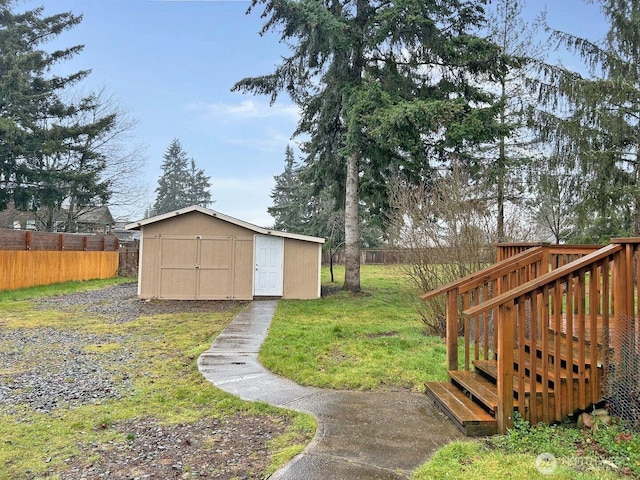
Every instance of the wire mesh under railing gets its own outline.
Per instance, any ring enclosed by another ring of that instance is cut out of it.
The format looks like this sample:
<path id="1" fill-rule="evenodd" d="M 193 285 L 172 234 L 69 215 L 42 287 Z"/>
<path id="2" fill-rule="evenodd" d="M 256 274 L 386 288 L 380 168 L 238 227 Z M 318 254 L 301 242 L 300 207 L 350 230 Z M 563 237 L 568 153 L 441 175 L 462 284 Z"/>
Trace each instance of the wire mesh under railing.
<path id="1" fill-rule="evenodd" d="M 636 431 L 640 431 L 640 330 L 637 319 L 627 316 L 618 318 L 611 332 L 612 361 L 604 374 L 603 383 L 603 395 L 606 399 L 607 409 L 611 415 L 618 417 L 624 422 L 627 427 Z"/>

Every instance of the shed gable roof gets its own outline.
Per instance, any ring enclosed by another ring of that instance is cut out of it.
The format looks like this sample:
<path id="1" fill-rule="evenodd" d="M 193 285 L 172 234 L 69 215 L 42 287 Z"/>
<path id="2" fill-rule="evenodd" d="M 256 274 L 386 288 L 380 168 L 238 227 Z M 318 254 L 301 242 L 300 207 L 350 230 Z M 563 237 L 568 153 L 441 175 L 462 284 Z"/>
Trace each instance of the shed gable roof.
<path id="1" fill-rule="evenodd" d="M 191 206 L 131 223 L 125 226 L 125 230 L 138 230 L 143 226 L 159 222 L 192 212 L 198 212 L 209 216 L 247 229 L 263 235 L 268 235 L 299 240 L 317 243 L 324 243 L 325 239 L 321 238 L 263 228 L 207 208 L 196 205 Z"/>

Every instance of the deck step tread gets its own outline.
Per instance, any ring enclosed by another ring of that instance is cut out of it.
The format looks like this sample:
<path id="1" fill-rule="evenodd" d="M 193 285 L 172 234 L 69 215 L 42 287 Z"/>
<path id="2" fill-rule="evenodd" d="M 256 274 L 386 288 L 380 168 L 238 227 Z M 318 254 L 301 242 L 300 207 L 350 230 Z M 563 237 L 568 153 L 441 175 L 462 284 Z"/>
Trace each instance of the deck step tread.
<path id="1" fill-rule="evenodd" d="M 497 432 L 497 422 L 494 417 L 489 414 L 458 388 L 450 382 L 425 382 L 426 392 L 447 415 L 454 420 L 459 428 L 468 436 L 476 436 L 491 435 Z"/>
<path id="2" fill-rule="evenodd" d="M 548 341 L 547 354 L 551 357 L 559 357 L 561 361 L 567 363 L 568 359 L 567 348 L 567 344 L 564 340 L 560 345 L 560 354 L 556 356 L 555 349 L 555 341 L 551 335 Z M 578 350 L 579 350 L 577 342 L 573 342 L 572 357 L 572 361 L 573 365 L 578 365 L 579 359 L 577 355 Z M 531 349 L 532 343 L 529 339 L 523 342 L 528 356 Z M 538 341 L 534 344 L 536 350 L 541 356 L 543 348 L 542 342 Z M 592 363 L 590 355 L 585 355 L 584 360 L 584 366 L 589 367 Z M 585 347 L 589 347 L 588 346 L 585 342 Z M 590 347 L 587 353 L 590 353 Z"/>
<path id="3" fill-rule="evenodd" d="M 453 370 L 448 372 L 450 378 L 454 383 L 459 385 L 465 390 L 469 392 L 471 396 L 491 410 L 492 412 L 496 411 L 498 405 L 497 386 L 485 377 L 475 372 L 463 370 Z"/>
<path id="4" fill-rule="evenodd" d="M 481 371 L 492 378 L 497 379 L 497 361 L 493 360 L 474 360 L 473 364 L 477 371 Z M 519 393 L 519 380 L 518 380 L 517 371 L 513 379 L 513 386 L 514 392 Z M 536 382 L 536 394 L 541 396 L 542 386 L 541 382 Z M 524 395 L 530 395 L 531 389 L 529 384 L 525 384 L 525 388 Z M 553 395 L 554 389 L 550 387 L 547 387 L 547 392 L 549 395 Z M 517 399 L 514 399 L 514 406 L 517 406 Z"/>

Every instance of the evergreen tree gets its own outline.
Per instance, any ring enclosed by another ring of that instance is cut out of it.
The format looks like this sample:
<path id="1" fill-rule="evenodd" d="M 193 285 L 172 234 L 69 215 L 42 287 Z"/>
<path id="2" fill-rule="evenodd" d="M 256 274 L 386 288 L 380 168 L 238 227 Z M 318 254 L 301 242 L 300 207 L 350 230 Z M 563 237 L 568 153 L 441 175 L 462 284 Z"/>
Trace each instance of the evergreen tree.
<path id="1" fill-rule="evenodd" d="M 189 206 L 189 200 L 186 195 L 187 189 L 187 178 L 188 160 L 187 155 L 178 139 L 174 139 L 169 146 L 163 156 L 163 162 L 161 166 L 162 173 L 158 181 L 158 186 L 155 191 L 156 193 L 156 200 L 153 207 L 157 216 L 158 215 Z"/>
<path id="2" fill-rule="evenodd" d="M 365 0 L 253 0 L 251 9 L 263 3 L 266 22 L 262 30 L 280 29 L 281 40 L 291 45 L 292 52 L 272 74 L 241 80 L 234 89 L 269 95 L 274 102 L 280 92 L 286 91 L 303 112 L 297 133 L 308 134 L 310 139 L 305 146 L 308 174 L 315 186 L 331 185 L 339 204 L 345 204 L 345 290 L 360 291 L 360 257 L 359 210 L 361 199 L 370 213 L 384 210 L 387 180 L 401 169 L 416 178 L 430 174 L 432 159 L 450 158 L 462 144 L 490 139 L 496 134 L 492 97 L 473 87 L 471 80 L 490 76 L 500 67 L 497 48 L 472 33 L 484 20 L 480 1 L 470 0 L 374 2 Z"/>
<path id="3" fill-rule="evenodd" d="M 576 235 L 572 241 L 605 241 L 612 236 L 640 235 L 640 108 L 640 36 L 637 29 L 640 24 L 640 0 L 599 0 L 602 12 L 609 25 L 605 41 L 597 42 L 556 30 L 549 29 L 552 38 L 558 45 L 576 53 L 586 62 L 589 77 L 559 66 L 542 65 L 545 81 L 540 87 L 540 98 L 548 108 L 535 119 L 543 139 L 552 143 L 562 143 L 562 149 L 559 153 L 566 163 L 566 169 L 577 172 L 579 184 L 586 186 L 578 203 Z"/>
<path id="4" fill-rule="evenodd" d="M 18 208 L 32 210 L 38 214 L 40 223 L 52 231 L 64 205 L 69 206 L 67 228 L 71 227 L 74 214 L 93 205 L 103 205 L 111 195 L 110 182 L 102 177 L 108 160 L 97 146 L 97 139 L 107 138 L 117 125 L 116 113 L 97 113 L 101 106 L 95 94 L 70 102 L 64 94 L 87 75 L 89 71 L 81 71 L 65 76 L 50 75 L 52 67 L 61 61 L 71 58 L 82 50 L 82 45 L 48 52 L 40 48 L 64 31 L 78 24 L 82 18 L 69 12 L 43 17 L 41 8 L 19 13 L 13 11 L 15 2 L 11 0 L 0 0 L 0 159 L 0 210 L 12 200 Z"/>
<path id="5" fill-rule="evenodd" d="M 308 167 L 299 165 L 295 160 L 293 149 L 288 145 L 285 151 L 285 169 L 283 173 L 274 177 L 276 183 L 271 193 L 273 204 L 268 210 L 269 214 L 275 218 L 274 229 L 325 238 L 329 241 L 326 248 L 340 246 L 344 243 L 344 230 L 337 229 L 338 225 L 344 225 L 344 210 L 339 207 L 330 189 L 323 186 L 317 188 L 312 184 L 306 183 L 304 172 Z M 366 209 L 360 209 L 360 243 L 367 247 L 373 247 L 381 244 L 382 234 L 381 230 Z"/>
<path id="6" fill-rule="evenodd" d="M 205 175 L 203 170 L 197 168 L 193 159 L 189 159 L 179 140 L 174 138 L 163 157 L 163 162 L 161 166 L 162 172 L 156 190 L 156 198 L 153 208 L 155 216 L 193 205 L 198 205 L 206 207 L 211 203 L 211 199 L 209 178 Z"/>
<path id="7" fill-rule="evenodd" d="M 533 60 L 541 55 L 541 48 L 535 41 L 535 26 L 524 21 L 521 16 L 526 2 L 518 0 L 494 0 L 488 13 L 488 38 L 499 47 L 502 52 L 503 67 L 496 76 L 495 82 L 490 84 L 489 88 L 498 91 L 499 98 L 497 122 L 502 131 L 494 143 L 482 146 L 472 155 L 472 159 L 475 181 L 482 184 L 489 207 L 496 210 L 496 242 L 507 242 L 510 236 L 505 227 L 505 210 L 510 206 L 514 208 L 524 207 L 524 178 L 532 159 L 531 150 L 535 138 L 527 123 L 527 112 L 536 102 L 527 85 L 535 75 Z"/>
<path id="8" fill-rule="evenodd" d="M 309 195 L 303 192 L 303 190 L 311 190 L 300 181 L 300 167 L 295 161 L 293 149 L 288 145 L 285 151 L 285 169 L 283 173 L 274 177 L 276 183 L 270 195 L 274 204 L 268 208 L 268 212 L 275 220 L 274 229 L 298 233 L 303 233 L 304 227 L 308 220 L 307 214 L 308 200 Z"/>
<path id="9" fill-rule="evenodd" d="M 210 177 L 205 175 L 204 170 L 197 168 L 194 159 L 192 158 L 189 164 L 189 169 L 187 173 L 187 187 L 186 192 L 187 200 L 189 205 L 198 205 L 206 208 L 212 203 L 210 189 Z"/>
<path id="10" fill-rule="evenodd" d="M 557 146 L 553 148 L 556 153 L 536 160 L 532 165 L 532 172 L 530 176 L 535 186 L 533 190 L 534 194 L 529 206 L 535 213 L 539 225 L 544 233 L 550 234 L 556 244 L 564 243 L 576 235 L 577 221 L 576 213 L 580 208 L 579 202 L 583 195 L 582 190 L 588 186 L 579 181 L 579 174 L 571 169 L 562 157 L 561 149 Z"/>

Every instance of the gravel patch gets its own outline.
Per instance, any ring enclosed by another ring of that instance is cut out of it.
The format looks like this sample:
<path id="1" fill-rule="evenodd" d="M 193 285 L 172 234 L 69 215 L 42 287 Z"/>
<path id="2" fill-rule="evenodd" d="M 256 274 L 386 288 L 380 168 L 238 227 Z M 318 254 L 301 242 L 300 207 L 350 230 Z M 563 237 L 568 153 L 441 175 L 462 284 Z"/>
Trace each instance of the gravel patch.
<path id="1" fill-rule="evenodd" d="M 127 365 L 135 359 L 135 353 L 127 341 L 130 336 L 110 334 L 98 335 L 71 330 L 49 327 L 0 330 L 0 410 L 13 415 L 23 407 L 42 413 L 48 413 L 57 408 L 78 406 L 123 397 L 131 387 L 131 380 L 126 373 L 118 372 L 118 366 Z M 107 288 L 39 299 L 35 303 L 37 309 L 85 312 L 103 315 L 107 322 L 121 323 L 133 320 L 142 313 L 141 303 L 136 296 L 136 283 L 114 285 Z M 100 352 L 102 345 L 117 346 Z"/>
<path id="2" fill-rule="evenodd" d="M 66 480 L 121 479 L 170 479 L 177 478 L 246 479 L 263 478 L 269 462 L 268 442 L 286 430 L 289 421 L 269 416 L 238 415 L 224 419 L 206 418 L 189 424 L 163 425 L 150 418 L 139 418 L 103 427 L 121 432 L 125 440 L 96 444 L 79 443 L 81 455 L 66 459 L 64 467 L 38 474 L 27 472 L 19 478 L 29 479 L 54 477 Z M 29 422 L 29 412 L 54 413 L 57 408 L 70 408 L 126 396 L 132 387 L 132 381 L 125 372 L 137 358 L 135 347 L 129 335 L 115 334 L 90 334 L 78 330 L 47 328 L 0 329 L 0 411 Z M 143 315 L 180 313 L 217 312 L 238 308 L 238 302 L 192 301 L 142 301 L 137 299 L 136 283 L 116 285 L 101 289 L 35 300 L 36 308 L 42 310 L 56 310 L 99 315 L 104 323 L 121 324 L 132 321 Z"/>
<path id="3" fill-rule="evenodd" d="M 52 328 L 23 329 L 0 330 L 0 411 L 11 414 L 17 412 L 19 406 L 25 406 L 34 411 L 46 413 L 61 407 L 72 407 L 122 397 L 131 387 L 131 380 L 126 374 L 118 371 L 118 366 L 128 365 L 135 360 L 135 352 L 128 342 L 129 335 L 96 335 Z M 105 323 L 121 324 L 132 321 L 143 315 L 191 312 L 214 312 L 237 308 L 237 302 L 186 301 L 144 301 L 137 299 L 137 283 L 125 283 L 104 288 L 39 299 L 35 301 L 36 309 L 85 312 L 93 316 L 100 315 Z M 117 346 L 104 352 L 99 351 L 102 345 Z"/>
<path id="4" fill-rule="evenodd" d="M 66 295 L 42 298 L 36 301 L 36 307 L 41 310 L 54 309 L 65 311 L 83 310 L 89 313 L 105 316 L 108 323 L 124 323 L 134 320 L 144 313 L 144 303 L 137 298 L 137 283 L 125 283 L 115 285 L 102 289 L 79 292 Z"/>
<path id="5" fill-rule="evenodd" d="M 125 435 L 126 440 L 98 445 L 79 445 L 88 456 L 97 457 L 95 461 L 89 463 L 80 458 L 68 459 L 66 468 L 62 476 L 66 480 L 99 479 L 162 479 L 185 478 L 236 479 L 262 478 L 269 463 L 268 441 L 285 431 L 285 425 L 269 417 L 240 416 L 229 419 L 204 419 L 193 424 L 161 425 L 151 419 L 125 422 L 114 427 Z"/>
<path id="6" fill-rule="evenodd" d="M 126 337 L 119 335 L 95 335 L 78 333 L 67 330 L 63 331 L 52 328 L 1 330 L 0 335 L 0 404 L 5 413 L 16 413 L 16 406 L 23 405 L 37 412 L 48 413 L 57 408 L 64 407 L 72 407 L 120 397 L 131 387 L 131 380 L 125 375 L 119 373 L 117 378 L 110 366 L 117 364 L 126 364 L 133 359 L 134 353 L 123 346 L 107 353 L 97 353 L 85 348 L 91 346 L 98 350 L 100 345 L 117 343 L 122 344 Z"/>
<path id="7" fill-rule="evenodd" d="M 129 322 L 143 315 L 180 313 L 219 312 L 233 309 L 248 302 L 224 301 L 204 301 L 156 300 L 146 301 L 137 299 L 137 283 L 124 283 L 101 289 L 81 292 L 65 295 L 40 299 L 35 303 L 38 309 L 60 309 L 64 311 L 72 311 L 79 308 L 87 312 L 104 316 L 107 322 L 119 324 Z"/>

